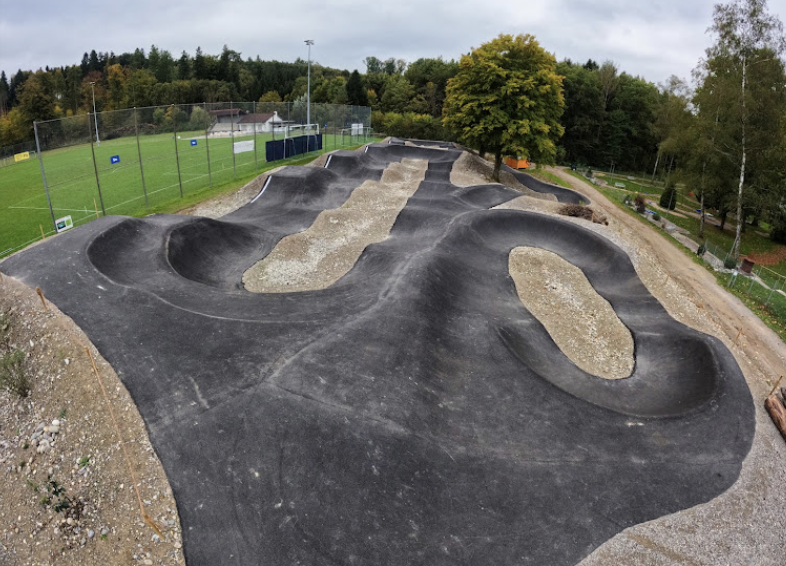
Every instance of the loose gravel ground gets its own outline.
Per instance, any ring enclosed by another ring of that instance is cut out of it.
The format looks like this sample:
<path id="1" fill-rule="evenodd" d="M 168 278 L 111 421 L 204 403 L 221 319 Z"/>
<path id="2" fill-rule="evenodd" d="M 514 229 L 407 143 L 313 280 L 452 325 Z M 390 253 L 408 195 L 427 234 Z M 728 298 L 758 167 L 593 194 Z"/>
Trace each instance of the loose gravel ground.
<path id="1" fill-rule="evenodd" d="M 0 395 L 0 565 L 9 566 L 106 564 L 184 565 L 178 515 L 170 486 L 149 440 L 139 412 L 112 368 L 91 348 L 101 378 L 108 392 L 146 512 L 156 523 L 161 535 L 143 521 L 132 478 L 106 403 L 85 348 L 90 342 L 74 323 L 51 304 L 47 313 L 35 291 L 5 276 L 0 283 L 0 312 L 6 322 L 0 346 L 0 356 L 13 348 L 24 352 L 23 369 L 32 391 L 24 398 L 3 389 Z"/>

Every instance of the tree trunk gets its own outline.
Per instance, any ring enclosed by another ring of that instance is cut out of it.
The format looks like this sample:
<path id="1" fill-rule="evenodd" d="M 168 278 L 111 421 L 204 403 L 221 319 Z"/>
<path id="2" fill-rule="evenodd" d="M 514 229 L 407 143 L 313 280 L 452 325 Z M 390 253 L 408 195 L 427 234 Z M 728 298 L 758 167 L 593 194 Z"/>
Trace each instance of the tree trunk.
<path id="1" fill-rule="evenodd" d="M 495 160 L 493 173 L 492 178 L 494 182 L 500 182 L 500 172 L 502 161 L 502 153 L 500 149 L 495 152 Z"/>
<path id="2" fill-rule="evenodd" d="M 705 181 L 706 163 L 706 159 L 702 166 L 702 172 L 700 186 L 700 223 L 699 238 L 704 238 L 705 213 L 704 202 Z"/>
<path id="3" fill-rule="evenodd" d="M 720 222 L 719 227 L 722 232 L 726 224 L 725 223 L 727 218 L 728 212 L 727 210 L 724 210 L 720 211 Z"/>
<path id="4" fill-rule="evenodd" d="M 747 66 L 745 57 L 743 57 L 742 90 L 742 117 L 741 124 L 742 134 L 741 141 L 742 157 L 741 161 L 737 203 L 737 226 L 735 239 L 731 252 L 731 256 L 737 259 L 739 255 L 742 228 L 745 220 L 743 216 L 742 205 L 744 181 L 745 181 L 746 161 L 747 156 L 746 149 L 746 103 L 745 99 L 746 79 Z"/>
<path id="5" fill-rule="evenodd" d="M 654 184 L 657 171 L 661 154 L 660 153 L 660 149 L 657 154 L 656 162 L 655 165 L 651 181 Z"/>

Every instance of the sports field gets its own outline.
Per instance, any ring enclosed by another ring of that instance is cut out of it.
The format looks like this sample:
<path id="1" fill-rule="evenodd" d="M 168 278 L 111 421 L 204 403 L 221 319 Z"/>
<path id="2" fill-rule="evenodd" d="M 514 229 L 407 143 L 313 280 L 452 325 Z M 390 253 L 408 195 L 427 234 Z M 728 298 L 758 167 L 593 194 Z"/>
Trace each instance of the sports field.
<path id="1" fill-rule="evenodd" d="M 98 213 L 138 216 L 170 209 L 183 199 L 192 200 L 196 196 L 239 185 L 265 169 L 287 163 L 281 160 L 268 165 L 265 160 L 265 143 L 273 138 L 270 133 L 234 137 L 206 138 L 204 132 L 180 132 L 176 136 L 171 133 L 140 136 L 138 145 L 136 136 L 104 141 L 92 148 L 87 144 L 43 152 L 42 158 L 55 218 L 70 216 L 76 225 L 95 219 Z M 0 168 L 0 259 L 41 238 L 41 229 L 48 235 L 55 232 L 46 197 L 39 162 L 37 158 Z M 364 138 L 327 134 L 323 138 L 323 151 L 364 143 Z M 254 142 L 252 151 L 233 153 L 233 143 Z"/>

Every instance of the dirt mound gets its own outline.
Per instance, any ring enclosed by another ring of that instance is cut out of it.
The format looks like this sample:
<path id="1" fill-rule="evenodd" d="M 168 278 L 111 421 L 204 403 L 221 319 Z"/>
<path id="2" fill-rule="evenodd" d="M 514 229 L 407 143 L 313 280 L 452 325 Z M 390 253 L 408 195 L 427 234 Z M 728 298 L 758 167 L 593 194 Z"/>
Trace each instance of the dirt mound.
<path id="1" fill-rule="evenodd" d="M 97 353 L 81 330 L 50 303 L 46 312 L 36 292 L 7 276 L 0 281 L 1 355 L 12 349 L 25 353 L 21 369 L 31 392 L 25 397 L 0 389 L 0 473 L 0 564 L 46 564 L 69 565 L 137 563 L 184 564 L 177 507 L 163 469 L 151 445 L 140 414 L 112 368 Z M 119 424 L 135 476 L 128 469 L 105 401 L 84 346 L 90 346 Z M 161 536 L 143 522 L 134 488 L 135 478 L 147 513 L 162 531 Z"/>
<path id="2" fill-rule="evenodd" d="M 384 171 L 380 181 L 366 181 L 356 189 L 342 207 L 322 212 L 308 230 L 283 238 L 269 255 L 249 269 L 242 277 L 247 290 L 259 293 L 284 293 L 323 289 L 333 284 L 353 267 L 362 252 L 369 244 L 384 240 L 388 235 L 398 215 L 424 179 L 428 161 L 404 159 L 401 163 L 391 163 Z"/>
<path id="3" fill-rule="evenodd" d="M 750 253 L 747 257 L 752 261 L 759 265 L 768 266 L 776 265 L 786 259 L 786 246 L 779 245 L 769 252 L 763 252 L 759 253 L 755 252 Z"/>
<path id="4" fill-rule="evenodd" d="M 466 187 L 492 183 L 493 164 L 470 152 L 464 152 L 455 163 L 451 172 L 450 179 L 452 184 L 462 187 Z M 500 174 L 501 183 L 522 193 L 531 198 L 549 201 L 557 201 L 552 195 L 541 194 L 529 189 L 522 184 L 510 173 L 503 170 Z"/>
<path id="5" fill-rule="evenodd" d="M 541 249 L 528 247 L 517 247 L 510 252 L 509 269 L 522 303 L 544 326 L 565 355 L 586 372 L 607 379 L 621 379 L 629 376 L 634 368 L 634 345 L 630 332 L 619 319 L 610 304 L 595 291 L 581 270 L 553 253 Z"/>

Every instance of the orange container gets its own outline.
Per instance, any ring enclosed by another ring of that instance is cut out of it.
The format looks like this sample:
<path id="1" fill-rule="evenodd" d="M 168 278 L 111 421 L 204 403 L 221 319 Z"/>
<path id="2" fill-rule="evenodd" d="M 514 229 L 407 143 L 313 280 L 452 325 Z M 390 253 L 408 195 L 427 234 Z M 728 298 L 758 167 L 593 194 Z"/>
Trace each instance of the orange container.
<path id="1" fill-rule="evenodd" d="M 527 159 L 523 159 L 519 157 L 507 157 L 505 163 L 506 165 L 514 169 L 527 169 L 531 166 Z"/>

